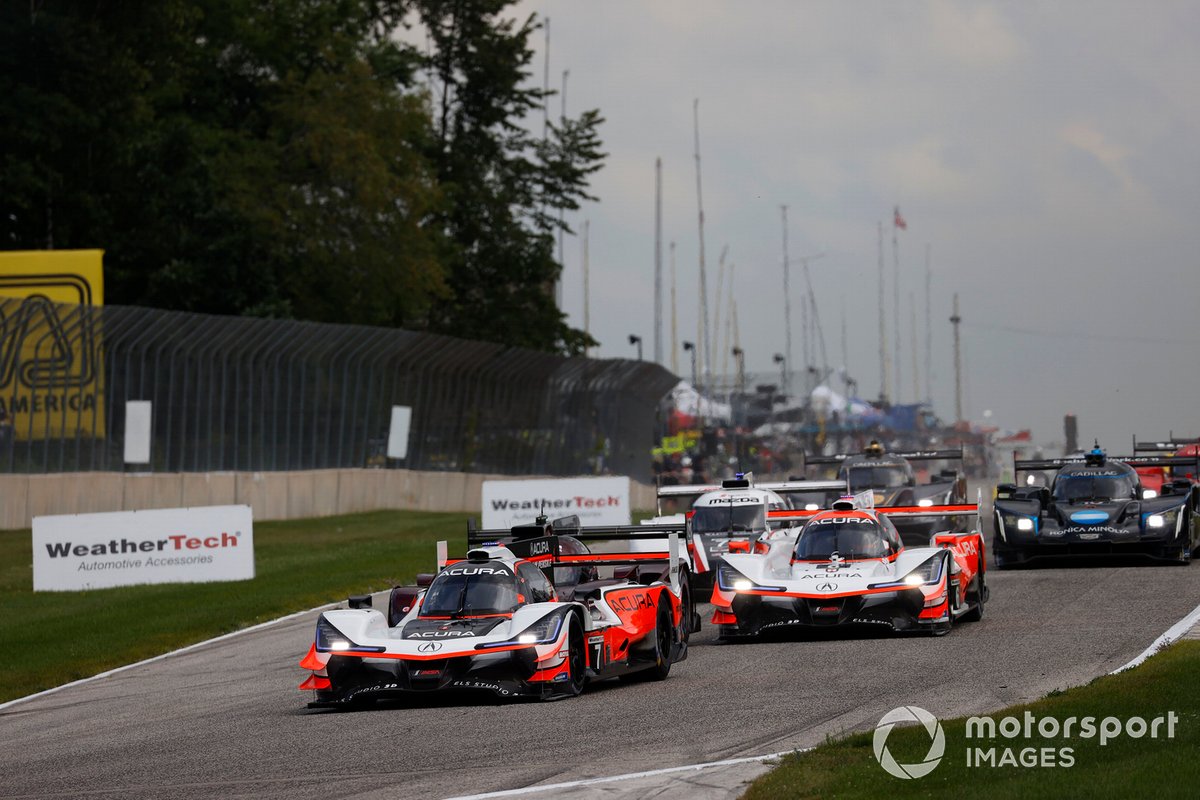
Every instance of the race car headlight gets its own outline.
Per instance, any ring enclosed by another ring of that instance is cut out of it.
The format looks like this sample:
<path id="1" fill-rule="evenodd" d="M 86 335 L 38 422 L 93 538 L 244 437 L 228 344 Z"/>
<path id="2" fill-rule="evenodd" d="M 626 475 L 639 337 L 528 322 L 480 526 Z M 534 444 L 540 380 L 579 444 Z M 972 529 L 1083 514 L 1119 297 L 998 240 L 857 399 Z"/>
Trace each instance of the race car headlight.
<path id="1" fill-rule="evenodd" d="M 552 613 L 542 618 L 509 640 L 483 643 L 476 646 L 476 650 L 485 650 L 503 647 L 548 645 L 554 643 L 559 637 L 566 611 L 559 613 Z"/>
<path id="2" fill-rule="evenodd" d="M 720 589 L 727 592 L 739 592 L 758 591 L 773 592 L 784 591 L 786 587 L 762 585 L 756 583 L 729 565 L 722 563 L 718 569 L 717 580 Z"/>
<path id="3" fill-rule="evenodd" d="M 931 507 L 933 504 L 933 500 L 929 498 L 924 498 L 919 500 L 917 505 L 920 507 Z"/>
<path id="4" fill-rule="evenodd" d="M 366 652 L 383 652 L 386 648 L 379 646 L 365 646 L 354 643 L 322 615 L 318 620 L 316 628 L 315 644 L 318 652 L 327 652 L 336 653 L 349 651 Z"/>
<path id="5" fill-rule="evenodd" d="M 1147 515 L 1145 525 L 1146 529 L 1160 530 L 1175 527 L 1177 521 L 1178 511 L 1177 509 Z"/>
<path id="6" fill-rule="evenodd" d="M 929 558 L 919 566 L 899 580 L 870 584 L 868 589 L 881 589 L 888 588 L 909 589 L 925 585 L 936 585 L 941 581 L 942 577 L 944 557 L 939 554 Z"/>
<path id="7" fill-rule="evenodd" d="M 1023 516 L 1010 513 L 996 514 L 1000 520 L 1004 529 L 1025 532 L 1036 531 L 1037 527 L 1035 519 L 1029 516 Z"/>

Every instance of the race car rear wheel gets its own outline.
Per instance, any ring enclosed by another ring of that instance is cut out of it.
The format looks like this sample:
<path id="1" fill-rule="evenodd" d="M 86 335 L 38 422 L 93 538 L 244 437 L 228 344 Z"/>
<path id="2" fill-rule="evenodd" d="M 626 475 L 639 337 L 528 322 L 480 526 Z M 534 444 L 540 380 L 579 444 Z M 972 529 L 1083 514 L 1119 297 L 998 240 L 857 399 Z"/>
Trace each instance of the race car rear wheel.
<path id="1" fill-rule="evenodd" d="M 653 666 L 647 673 L 652 680 L 663 680 L 668 676 L 672 665 L 672 648 L 674 640 L 674 617 L 671 605 L 670 595 L 664 591 L 660 593 L 656 617 L 656 627 L 653 634 L 655 645 L 654 651 L 655 661 Z"/>
<path id="2" fill-rule="evenodd" d="M 672 665 L 672 652 L 675 639 L 674 615 L 670 593 L 664 589 L 660 594 L 656 610 L 656 624 L 654 629 L 647 634 L 640 649 L 638 660 L 640 664 L 649 664 L 644 668 L 620 675 L 620 679 L 625 682 L 638 682 L 644 680 L 663 680 L 668 676 Z"/>
<path id="3" fill-rule="evenodd" d="M 582 692 L 586 679 L 586 648 L 581 621 L 575 613 L 569 613 L 566 661 L 569 679 L 565 685 L 565 693 L 569 696 L 576 696 Z"/>

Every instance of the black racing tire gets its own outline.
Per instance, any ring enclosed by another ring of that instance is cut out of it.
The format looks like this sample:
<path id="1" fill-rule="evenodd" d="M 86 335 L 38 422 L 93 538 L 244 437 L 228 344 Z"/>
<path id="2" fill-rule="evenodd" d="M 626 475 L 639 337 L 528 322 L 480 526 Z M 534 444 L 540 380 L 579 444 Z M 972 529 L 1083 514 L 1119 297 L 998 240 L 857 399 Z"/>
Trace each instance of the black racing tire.
<path id="1" fill-rule="evenodd" d="M 586 668 L 587 657 L 586 652 L 586 644 L 582 624 L 577 614 L 571 612 L 568 616 L 567 652 L 566 657 L 569 679 L 563 686 L 563 693 L 567 696 L 577 696 L 582 692 L 587 681 Z"/>
<path id="2" fill-rule="evenodd" d="M 633 683 L 649 680 L 662 681 L 669 675 L 672 665 L 672 650 L 675 638 L 674 618 L 669 592 L 665 590 L 660 593 L 656 613 L 656 622 L 655 629 L 649 633 L 644 641 L 646 646 L 641 652 L 644 659 L 649 662 L 650 666 L 620 675 L 621 682 Z"/>
<path id="3" fill-rule="evenodd" d="M 1194 513 L 1186 508 L 1182 511 L 1188 515 L 1184 521 L 1183 526 L 1185 532 L 1185 541 L 1181 548 L 1182 553 L 1181 564 L 1190 564 L 1193 557 L 1200 557 L 1200 540 L 1197 540 L 1194 547 L 1191 537 L 1195 524 Z"/>
<path id="4" fill-rule="evenodd" d="M 680 585 L 681 625 L 680 641 L 686 644 L 689 640 L 696 614 L 693 600 L 690 576 L 686 570 L 682 570 L 679 575 Z"/>
<path id="5" fill-rule="evenodd" d="M 949 556 L 948 551 L 943 551 L 946 555 L 944 556 L 943 571 L 944 578 L 946 582 L 946 598 L 947 618 L 945 622 L 937 624 L 931 627 L 930 631 L 933 636 L 944 636 L 952 630 L 955 621 L 953 611 L 954 604 L 952 598 L 952 585 L 950 570 Z"/>
<path id="6" fill-rule="evenodd" d="M 993 546 L 992 557 L 990 563 L 992 567 L 1000 570 L 1013 569 L 1017 568 L 1022 562 L 1019 554 L 1015 551 L 1002 550 Z"/>
<path id="7" fill-rule="evenodd" d="M 975 587 L 974 594 L 975 604 L 969 611 L 962 616 L 962 621 L 973 622 L 977 622 L 983 619 L 984 613 L 984 608 L 987 596 L 987 591 L 985 579 L 986 570 L 981 570 L 973 582 Z M 971 598 L 971 590 L 968 588 L 968 598 Z"/>
<path id="8" fill-rule="evenodd" d="M 654 664 L 647 672 L 647 677 L 653 680 L 664 680 L 669 675 L 672 665 L 672 653 L 675 637 L 674 616 L 669 592 L 664 591 L 660 593 L 656 615 L 656 626 L 653 633 L 654 641 Z"/>

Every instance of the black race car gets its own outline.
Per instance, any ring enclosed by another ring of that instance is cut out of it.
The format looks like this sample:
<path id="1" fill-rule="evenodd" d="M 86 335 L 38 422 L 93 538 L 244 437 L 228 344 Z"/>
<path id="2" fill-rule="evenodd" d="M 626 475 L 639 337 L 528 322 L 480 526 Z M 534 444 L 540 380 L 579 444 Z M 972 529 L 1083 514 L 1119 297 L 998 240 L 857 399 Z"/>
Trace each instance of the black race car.
<path id="1" fill-rule="evenodd" d="M 1144 488 L 1135 468 L 1159 466 L 1196 467 L 1197 458 L 1108 457 L 1098 446 L 1080 458 L 1014 461 L 1014 477 L 1033 471 L 1057 472 L 1050 486 L 999 485 L 994 503 L 993 564 L 1002 568 L 1045 557 L 1097 555 L 1136 555 L 1187 564 L 1200 546 L 1200 527 L 1196 523 L 1200 500 L 1200 488 L 1187 479 L 1171 480 L 1156 491 Z"/>
<path id="2" fill-rule="evenodd" d="M 966 479 L 961 469 L 953 466 L 944 466 L 946 462 L 962 464 L 964 456 L 962 449 L 933 450 L 897 453 L 887 452 L 878 441 L 873 441 L 859 454 L 840 454 L 828 456 L 806 456 L 805 461 L 806 472 L 813 473 L 812 467 L 819 469 L 824 465 L 838 465 L 837 478 L 847 482 L 850 494 L 872 491 L 875 506 L 927 508 L 933 506 L 958 505 L 967 503 Z M 927 546 L 932 535 L 943 528 L 936 518 L 914 517 L 893 520 L 906 544 L 913 546 Z M 919 483 L 913 462 L 944 461 L 940 471 L 930 473 L 926 483 Z"/>

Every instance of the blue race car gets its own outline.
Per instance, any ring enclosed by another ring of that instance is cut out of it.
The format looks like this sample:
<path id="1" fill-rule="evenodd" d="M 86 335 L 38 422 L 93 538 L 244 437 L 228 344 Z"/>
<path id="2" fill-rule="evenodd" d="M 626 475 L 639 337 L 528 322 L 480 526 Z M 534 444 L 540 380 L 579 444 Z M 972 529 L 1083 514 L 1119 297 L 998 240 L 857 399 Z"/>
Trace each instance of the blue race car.
<path id="1" fill-rule="evenodd" d="M 1139 556 L 1187 564 L 1200 546 L 1200 527 L 1196 523 L 1200 502 L 1200 488 L 1188 480 L 1170 480 L 1157 491 L 1143 487 L 1136 467 L 1191 465 L 1194 472 L 1197 458 L 1108 457 L 1098 445 L 1081 458 L 1014 460 L 1014 476 L 1032 472 L 1056 472 L 1050 486 L 1000 484 L 994 501 L 993 562 L 1000 569 L 1047 557 L 1100 555 L 1117 556 Z"/>

